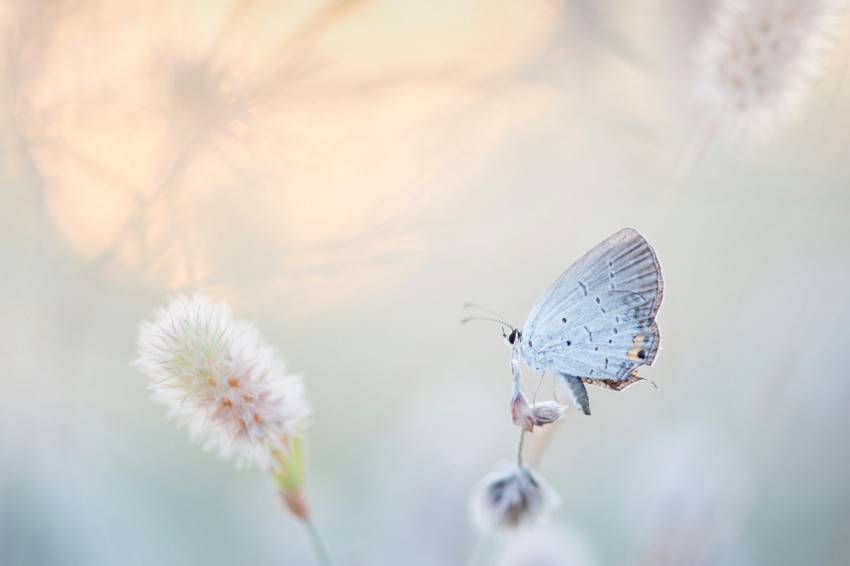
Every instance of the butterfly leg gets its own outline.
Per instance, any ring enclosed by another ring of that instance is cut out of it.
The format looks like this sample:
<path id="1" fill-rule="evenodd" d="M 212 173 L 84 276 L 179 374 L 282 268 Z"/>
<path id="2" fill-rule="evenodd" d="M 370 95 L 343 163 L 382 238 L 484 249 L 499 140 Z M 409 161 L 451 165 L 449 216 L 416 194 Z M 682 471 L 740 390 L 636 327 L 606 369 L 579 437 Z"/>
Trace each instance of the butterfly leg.
<path id="1" fill-rule="evenodd" d="M 545 377 L 545 371 L 543 371 L 539 379 L 535 389 L 534 392 L 532 399 L 532 404 L 536 402 L 536 396 Z"/>
<path id="2" fill-rule="evenodd" d="M 589 399 L 587 391 L 584 384 L 579 377 L 563 373 L 558 373 L 569 392 L 576 407 L 586 415 L 590 415 Z"/>

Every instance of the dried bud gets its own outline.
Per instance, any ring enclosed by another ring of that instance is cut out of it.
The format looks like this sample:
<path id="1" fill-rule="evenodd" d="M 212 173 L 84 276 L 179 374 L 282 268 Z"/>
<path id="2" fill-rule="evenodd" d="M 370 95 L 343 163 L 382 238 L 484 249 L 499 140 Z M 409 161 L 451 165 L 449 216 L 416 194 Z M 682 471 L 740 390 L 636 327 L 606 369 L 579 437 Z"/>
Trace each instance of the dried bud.
<path id="1" fill-rule="evenodd" d="M 282 501 L 285 505 L 294 516 L 302 520 L 308 517 L 308 509 L 306 497 L 304 495 L 303 491 L 285 491 L 280 493 Z"/>
<path id="2" fill-rule="evenodd" d="M 512 466 L 491 473 L 482 480 L 471 499 L 471 509 L 474 523 L 484 532 L 502 528 L 515 528 L 536 522 L 547 512 L 557 506 L 558 502 L 557 496 L 544 480 L 529 468 Z"/>
<path id="3" fill-rule="evenodd" d="M 567 407 L 560 404 L 554 401 L 544 401 L 539 403 L 535 403 L 531 408 L 532 419 L 535 426 L 541 426 L 553 423 L 566 413 Z"/>
<path id="4" fill-rule="evenodd" d="M 522 427 L 526 432 L 531 432 L 535 423 L 534 420 L 531 407 L 524 393 L 520 389 L 515 389 L 513 398 L 511 404 L 511 413 L 514 424 Z"/>

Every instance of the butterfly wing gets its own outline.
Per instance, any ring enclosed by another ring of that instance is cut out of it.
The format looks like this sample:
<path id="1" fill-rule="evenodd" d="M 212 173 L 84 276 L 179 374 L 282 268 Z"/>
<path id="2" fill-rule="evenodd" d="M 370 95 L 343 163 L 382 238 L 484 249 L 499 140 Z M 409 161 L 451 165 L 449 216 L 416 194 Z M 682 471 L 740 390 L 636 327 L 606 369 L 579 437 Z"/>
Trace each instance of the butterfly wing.
<path id="1" fill-rule="evenodd" d="M 652 365 L 661 339 L 654 319 L 662 300 L 663 284 L 659 262 L 653 249 L 643 236 L 633 228 L 625 228 L 599 244 L 572 265 L 552 284 L 538 301 L 531 313 L 523 331 L 524 348 L 527 360 L 537 367 L 551 370 L 555 373 L 597 380 L 624 381 L 631 379 L 634 370 L 643 365 Z"/>

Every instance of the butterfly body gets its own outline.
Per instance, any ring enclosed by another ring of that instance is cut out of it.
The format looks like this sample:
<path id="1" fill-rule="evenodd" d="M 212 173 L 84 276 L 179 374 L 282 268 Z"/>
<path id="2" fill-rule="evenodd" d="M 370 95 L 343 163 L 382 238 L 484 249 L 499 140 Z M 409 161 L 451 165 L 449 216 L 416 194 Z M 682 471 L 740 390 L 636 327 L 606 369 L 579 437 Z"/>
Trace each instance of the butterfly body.
<path id="1" fill-rule="evenodd" d="M 569 267 L 539 298 L 521 331 L 515 329 L 509 340 L 512 346 L 512 364 L 516 384 L 520 379 L 520 361 L 537 372 L 551 372 L 562 379 L 570 392 L 577 407 L 586 414 L 590 414 L 589 402 L 584 383 L 619 390 L 639 380 L 636 372 L 639 367 L 653 364 L 660 342 L 660 335 L 655 318 L 663 297 L 663 282 L 660 265 L 653 249 L 642 235 L 632 228 L 625 228 L 602 242 Z"/>

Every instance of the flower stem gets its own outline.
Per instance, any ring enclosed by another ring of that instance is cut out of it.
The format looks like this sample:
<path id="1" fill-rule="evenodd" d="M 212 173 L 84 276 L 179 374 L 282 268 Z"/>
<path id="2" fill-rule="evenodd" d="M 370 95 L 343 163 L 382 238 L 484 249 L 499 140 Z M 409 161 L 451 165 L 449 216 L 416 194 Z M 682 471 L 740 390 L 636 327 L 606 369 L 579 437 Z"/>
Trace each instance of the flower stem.
<path id="1" fill-rule="evenodd" d="M 523 464 L 523 450 L 525 431 L 520 425 L 520 435 L 518 440 L 517 449 L 517 466 L 522 468 Z"/>
<path id="2" fill-rule="evenodd" d="M 320 533 L 312 520 L 309 516 L 306 516 L 301 520 L 308 534 L 319 562 L 323 566 L 334 566 L 334 561 Z"/>
<path id="3" fill-rule="evenodd" d="M 493 553 L 493 542 L 490 537 L 483 535 L 479 535 L 477 540 L 474 545 L 472 550 L 463 566 L 479 566 L 482 564 L 489 563 L 488 559 Z"/>

